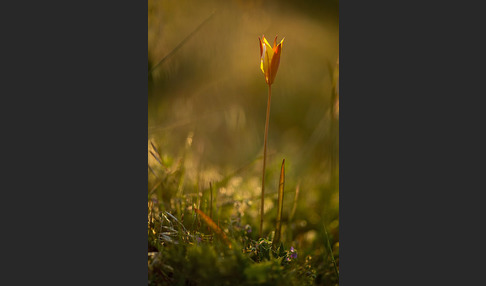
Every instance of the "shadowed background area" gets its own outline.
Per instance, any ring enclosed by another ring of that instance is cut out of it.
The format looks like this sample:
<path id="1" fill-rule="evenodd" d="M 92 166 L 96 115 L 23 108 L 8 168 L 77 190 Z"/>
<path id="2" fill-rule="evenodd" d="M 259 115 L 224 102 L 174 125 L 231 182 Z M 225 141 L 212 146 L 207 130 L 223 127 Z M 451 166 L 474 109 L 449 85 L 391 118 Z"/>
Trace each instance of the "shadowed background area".
<path id="1" fill-rule="evenodd" d="M 286 163 L 285 193 L 283 215 L 284 224 L 282 241 L 313 255 L 326 252 L 321 229 L 325 223 L 333 247 L 338 247 L 339 211 L 338 171 L 339 165 L 339 98 L 338 94 L 339 38 L 339 1 L 196 1 L 180 0 L 176 1 L 148 1 L 148 149 L 153 152 L 156 147 L 161 162 L 149 151 L 149 190 L 154 198 L 169 202 L 161 208 L 170 209 L 176 194 L 168 195 L 156 188 L 160 185 L 159 170 L 166 168 L 173 172 L 182 166 L 184 174 L 179 186 L 181 194 L 197 194 L 200 198 L 197 202 L 203 211 L 207 211 L 209 183 L 213 183 L 215 200 L 213 217 L 222 220 L 237 215 L 257 232 L 264 132 L 268 89 L 260 65 L 259 37 L 264 35 L 272 45 L 274 37 L 278 34 L 278 42 L 285 36 L 278 73 L 272 87 L 272 97 L 268 138 L 264 229 L 267 234 L 274 229 L 278 183 L 281 163 L 284 158 Z M 295 196 L 297 187 L 300 195 Z M 218 185 L 225 178 L 229 179 Z"/>

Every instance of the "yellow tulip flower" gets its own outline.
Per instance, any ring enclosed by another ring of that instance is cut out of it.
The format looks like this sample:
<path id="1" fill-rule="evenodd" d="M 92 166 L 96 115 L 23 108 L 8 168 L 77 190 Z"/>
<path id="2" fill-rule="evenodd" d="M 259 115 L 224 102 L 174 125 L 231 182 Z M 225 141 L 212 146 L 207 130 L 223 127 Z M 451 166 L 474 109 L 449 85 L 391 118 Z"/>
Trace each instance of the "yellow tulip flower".
<path id="1" fill-rule="evenodd" d="M 261 69 L 265 76 L 266 83 L 269 85 L 273 84 L 279 66 L 280 58 L 282 47 L 283 39 L 278 45 L 276 44 L 277 38 L 276 36 L 274 42 L 273 49 L 263 35 L 261 40 L 259 37 L 260 44 L 261 64 Z"/>
<path id="2" fill-rule="evenodd" d="M 278 70 L 282 48 L 283 38 L 277 46 L 277 38 L 276 36 L 272 48 L 263 35 L 261 40 L 259 37 L 260 48 L 261 62 L 261 69 L 265 76 L 265 80 L 269 87 L 266 117 L 264 140 L 263 157 L 262 179 L 261 198 L 260 225 L 260 232 L 259 236 L 262 237 L 263 224 L 264 206 L 265 173 L 266 161 L 266 152 L 268 132 L 269 119 L 271 98 L 271 86 L 274 81 L 276 74 Z"/>

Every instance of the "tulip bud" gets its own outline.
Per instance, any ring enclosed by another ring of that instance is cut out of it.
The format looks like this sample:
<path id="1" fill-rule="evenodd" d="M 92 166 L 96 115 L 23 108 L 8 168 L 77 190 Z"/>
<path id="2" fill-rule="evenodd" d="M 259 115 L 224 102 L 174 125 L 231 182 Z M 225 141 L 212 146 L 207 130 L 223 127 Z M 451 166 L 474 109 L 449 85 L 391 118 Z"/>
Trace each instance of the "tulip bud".
<path id="1" fill-rule="evenodd" d="M 282 48 L 283 39 L 278 45 L 276 44 L 277 38 L 276 36 L 274 42 L 273 49 L 263 35 L 261 40 L 259 37 L 260 44 L 261 64 L 261 69 L 265 76 L 266 83 L 270 85 L 274 82 L 275 77 L 278 70 L 280 60 L 280 56 Z"/>

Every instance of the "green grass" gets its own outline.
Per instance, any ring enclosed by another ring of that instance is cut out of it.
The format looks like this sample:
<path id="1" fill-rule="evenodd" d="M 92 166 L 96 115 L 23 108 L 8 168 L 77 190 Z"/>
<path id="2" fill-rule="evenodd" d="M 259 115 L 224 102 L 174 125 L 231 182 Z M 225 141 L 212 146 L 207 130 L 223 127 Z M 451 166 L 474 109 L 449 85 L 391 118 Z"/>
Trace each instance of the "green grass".
<path id="1" fill-rule="evenodd" d="M 327 233 L 326 228 L 305 224 L 305 208 L 298 207 L 295 216 L 302 218 L 289 221 L 290 208 L 282 210 L 286 215 L 282 220 L 282 242 L 274 247 L 272 243 L 275 234 L 276 204 L 265 213 L 265 237 L 257 238 L 259 218 L 258 212 L 248 210 L 257 209 L 258 197 L 246 198 L 236 195 L 239 190 L 248 186 L 236 178 L 238 171 L 231 176 L 209 184 L 207 189 L 202 188 L 200 182 L 191 180 L 186 169 L 189 148 L 178 160 L 160 152 L 153 141 L 149 143 L 149 159 L 148 234 L 148 267 L 149 285 L 336 285 L 338 281 L 337 271 L 338 263 L 338 252 L 331 254 L 332 245 L 337 246 L 336 237 Z M 235 185 L 235 180 L 239 182 L 237 190 L 229 191 L 231 184 Z M 294 201 L 290 201 L 287 206 L 300 205 Z M 327 226 L 336 232 L 336 224 Z M 269 197 L 277 194 L 268 193 Z M 212 187 L 215 194 L 211 195 Z M 220 192 L 225 188 L 225 193 Z"/>

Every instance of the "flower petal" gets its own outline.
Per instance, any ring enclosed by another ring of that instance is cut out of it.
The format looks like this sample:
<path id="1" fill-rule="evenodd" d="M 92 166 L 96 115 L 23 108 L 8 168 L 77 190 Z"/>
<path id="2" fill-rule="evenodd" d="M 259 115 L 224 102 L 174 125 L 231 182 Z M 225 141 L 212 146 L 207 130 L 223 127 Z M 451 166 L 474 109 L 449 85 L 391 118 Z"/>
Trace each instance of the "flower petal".
<path id="1" fill-rule="evenodd" d="M 275 37 L 273 47 L 269 44 L 266 38 L 263 35 L 261 40 L 259 37 L 260 44 L 261 64 L 261 69 L 265 76 L 266 81 L 270 86 L 273 82 L 277 72 L 280 60 L 280 55 L 282 47 L 283 39 L 277 46 L 277 37 Z"/>
<path id="2" fill-rule="evenodd" d="M 273 49 L 268 42 L 264 36 L 261 38 L 263 39 L 263 43 L 261 45 L 262 52 L 261 55 L 261 67 L 263 74 L 264 72 L 265 78 L 267 83 L 272 84 L 270 83 L 269 83 L 272 76 L 272 71 L 271 73 L 272 67 L 272 60 L 274 56 L 274 52 Z"/>
<path id="3" fill-rule="evenodd" d="M 262 52 L 263 50 L 262 46 L 262 42 L 260 38 L 259 37 L 260 49 L 260 56 L 262 56 Z"/>

